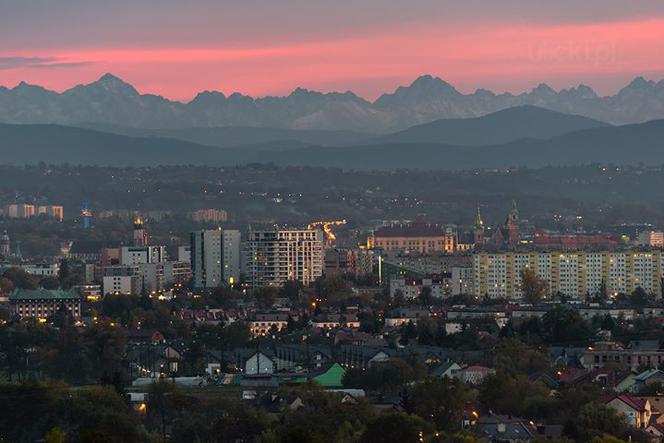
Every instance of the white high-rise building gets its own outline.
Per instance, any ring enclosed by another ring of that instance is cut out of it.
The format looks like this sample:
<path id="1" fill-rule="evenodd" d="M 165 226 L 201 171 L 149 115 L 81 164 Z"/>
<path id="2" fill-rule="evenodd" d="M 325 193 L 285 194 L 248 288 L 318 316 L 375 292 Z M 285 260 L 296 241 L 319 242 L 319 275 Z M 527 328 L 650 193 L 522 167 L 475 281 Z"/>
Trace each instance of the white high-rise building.
<path id="1" fill-rule="evenodd" d="M 153 263 L 161 263 L 167 260 L 165 246 L 123 246 L 120 251 L 120 265 L 131 265 Z"/>
<path id="2" fill-rule="evenodd" d="M 190 257 L 193 277 L 194 287 L 199 288 L 210 288 L 219 286 L 223 284 L 232 284 L 239 281 L 240 273 L 240 232 L 236 230 L 227 230 L 218 229 L 195 231 L 191 233 L 190 242 Z"/>
<path id="3" fill-rule="evenodd" d="M 246 246 L 246 266 L 248 282 L 255 286 L 279 286 L 290 280 L 296 280 L 307 286 L 322 275 L 324 258 L 323 245 L 323 232 L 319 230 L 271 230 L 269 231 L 250 231 Z"/>

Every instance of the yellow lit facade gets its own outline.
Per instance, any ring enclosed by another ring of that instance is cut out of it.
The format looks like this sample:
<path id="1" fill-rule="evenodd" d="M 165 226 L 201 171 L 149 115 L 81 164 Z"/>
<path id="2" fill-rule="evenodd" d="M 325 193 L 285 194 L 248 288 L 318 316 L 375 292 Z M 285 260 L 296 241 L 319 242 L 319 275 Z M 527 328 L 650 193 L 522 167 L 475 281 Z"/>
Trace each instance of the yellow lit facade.
<path id="1" fill-rule="evenodd" d="M 521 287 L 521 270 L 527 268 L 533 269 L 541 279 L 547 282 L 549 296 L 559 293 L 571 297 L 581 298 L 600 294 L 605 286 L 606 295 L 614 296 L 620 293 L 630 293 L 639 287 L 658 296 L 661 294 L 661 283 L 664 255 L 661 251 L 650 251 L 592 252 L 579 251 L 575 252 L 500 252 L 496 253 L 484 252 L 473 255 L 474 295 L 478 297 L 503 298 L 521 298 L 523 294 Z"/>

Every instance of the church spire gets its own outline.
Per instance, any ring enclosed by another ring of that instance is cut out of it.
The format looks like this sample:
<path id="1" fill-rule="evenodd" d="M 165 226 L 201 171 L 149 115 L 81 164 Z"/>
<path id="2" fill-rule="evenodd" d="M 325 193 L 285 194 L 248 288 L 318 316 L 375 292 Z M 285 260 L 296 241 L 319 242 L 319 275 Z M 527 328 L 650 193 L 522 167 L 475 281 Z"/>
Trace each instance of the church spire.
<path id="1" fill-rule="evenodd" d="M 484 225 L 483 221 L 481 217 L 480 208 L 479 204 L 477 207 L 477 211 L 475 221 L 475 228 L 478 229 L 484 229 Z"/>

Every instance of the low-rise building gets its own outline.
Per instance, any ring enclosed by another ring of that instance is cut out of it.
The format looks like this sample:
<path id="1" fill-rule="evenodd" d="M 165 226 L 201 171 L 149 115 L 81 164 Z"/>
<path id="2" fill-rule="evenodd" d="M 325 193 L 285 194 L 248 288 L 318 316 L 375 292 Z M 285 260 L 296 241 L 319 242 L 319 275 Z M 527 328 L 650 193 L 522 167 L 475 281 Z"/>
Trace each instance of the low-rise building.
<path id="1" fill-rule="evenodd" d="M 285 329 L 288 323 L 289 316 L 287 313 L 275 312 L 273 313 L 256 313 L 249 322 L 249 327 L 252 334 L 256 336 L 269 334 L 273 328 L 279 331 Z"/>
<path id="2" fill-rule="evenodd" d="M 63 308 L 67 309 L 75 319 L 79 319 L 81 314 L 81 308 L 80 306 L 81 298 L 77 290 L 65 291 L 59 290 L 33 289 L 35 290 L 19 289 L 15 289 L 10 295 L 9 300 L 13 312 L 20 317 L 32 317 L 40 319 L 47 319 Z"/>
<path id="3" fill-rule="evenodd" d="M 647 400 L 643 401 L 638 398 L 625 394 L 621 394 L 615 396 L 606 402 L 606 405 L 626 417 L 630 425 L 637 428 L 646 428 L 649 424 L 652 413 L 652 409 L 649 401 Z"/>

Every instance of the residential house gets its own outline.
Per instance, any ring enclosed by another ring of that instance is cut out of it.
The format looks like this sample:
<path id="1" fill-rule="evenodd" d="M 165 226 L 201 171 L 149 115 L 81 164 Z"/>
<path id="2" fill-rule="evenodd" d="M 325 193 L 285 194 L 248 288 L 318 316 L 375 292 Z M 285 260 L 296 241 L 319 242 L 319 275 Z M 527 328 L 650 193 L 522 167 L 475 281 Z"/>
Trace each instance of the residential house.
<path id="1" fill-rule="evenodd" d="M 636 397 L 625 394 L 619 394 L 606 401 L 605 404 L 613 409 L 617 412 L 626 416 L 629 423 L 630 424 L 635 427 L 645 429 L 650 422 L 652 411 L 650 402 L 647 400 L 643 401 Z"/>
<path id="2" fill-rule="evenodd" d="M 489 413 L 488 415 L 479 417 L 470 429 L 474 434 L 493 443 L 518 443 L 531 441 L 536 435 L 537 429 L 527 421 L 523 419 L 504 415 Z"/>

